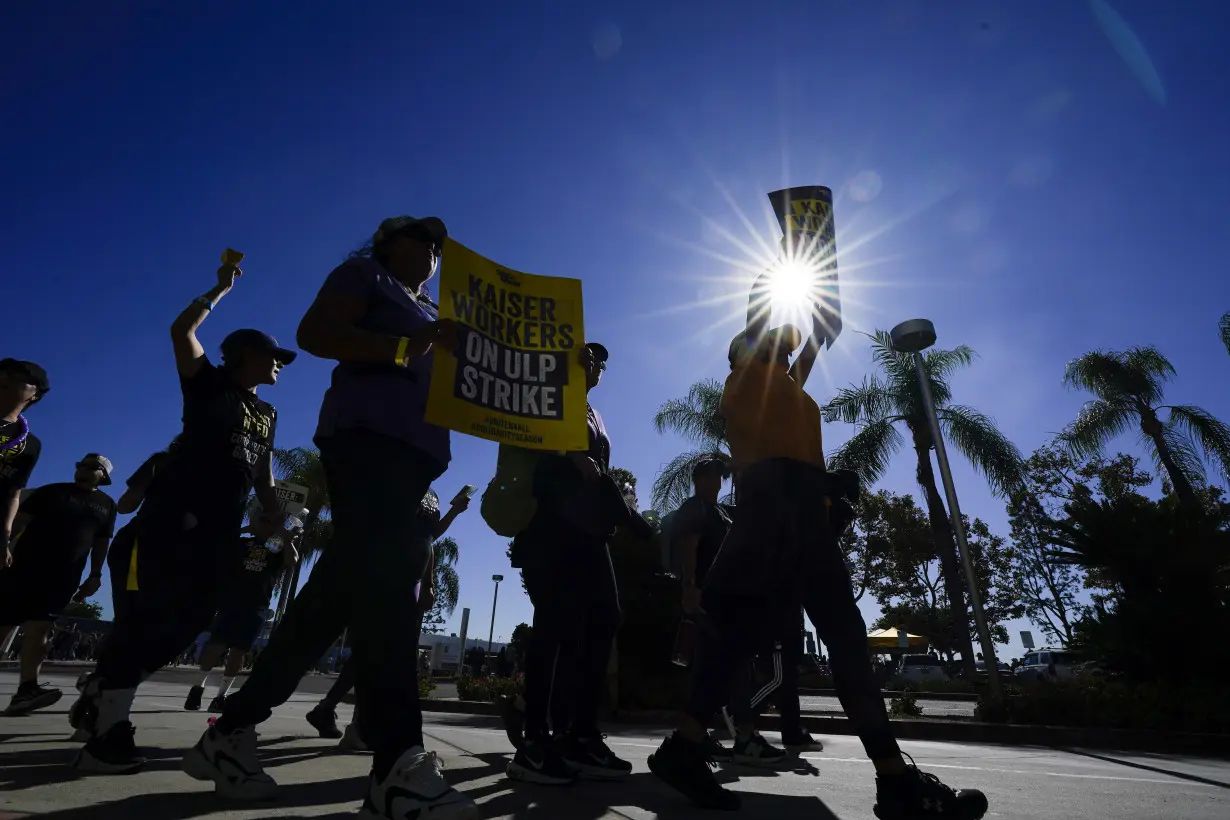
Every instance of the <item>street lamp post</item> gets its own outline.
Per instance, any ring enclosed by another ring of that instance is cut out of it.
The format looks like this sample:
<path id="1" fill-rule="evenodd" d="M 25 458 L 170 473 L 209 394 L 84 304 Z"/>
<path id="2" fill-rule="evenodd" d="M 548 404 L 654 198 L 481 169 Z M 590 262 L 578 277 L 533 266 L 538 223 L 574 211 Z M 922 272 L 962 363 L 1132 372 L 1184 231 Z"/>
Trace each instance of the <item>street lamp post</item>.
<path id="1" fill-rule="evenodd" d="M 492 611 L 488 642 L 487 655 L 490 656 L 492 649 L 492 644 L 494 633 L 494 623 L 496 611 L 496 606 L 498 602 L 498 593 L 499 583 L 504 579 L 503 575 L 496 574 L 491 577 L 495 584 L 495 589 L 493 599 L 493 607 Z"/>
<path id="2" fill-rule="evenodd" d="M 913 319 L 900 323 L 889 332 L 894 350 L 912 355 L 947 501 L 955 539 L 962 563 L 975 622 L 987 671 L 988 693 L 993 702 L 1003 702 L 994 647 L 987 624 L 949 463 L 928 376 L 924 366 L 922 351 L 932 346 L 937 338 L 934 325 L 927 319 Z"/>

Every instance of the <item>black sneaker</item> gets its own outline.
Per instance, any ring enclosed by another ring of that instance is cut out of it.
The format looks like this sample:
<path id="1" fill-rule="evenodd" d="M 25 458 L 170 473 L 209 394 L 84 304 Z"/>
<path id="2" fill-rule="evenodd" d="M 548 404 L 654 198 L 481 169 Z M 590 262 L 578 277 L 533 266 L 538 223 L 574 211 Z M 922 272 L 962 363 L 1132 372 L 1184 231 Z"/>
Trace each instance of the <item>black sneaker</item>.
<path id="1" fill-rule="evenodd" d="M 208 713 L 220 714 L 223 712 L 226 700 L 225 696 L 217 695 L 210 703 L 208 709 Z"/>
<path id="2" fill-rule="evenodd" d="M 520 750 L 524 745 L 525 710 L 518 707 L 516 697 L 503 696 L 500 705 L 500 714 L 503 722 L 506 735 L 510 743 L 515 749 Z"/>
<path id="3" fill-rule="evenodd" d="M 204 686 L 192 686 L 184 704 L 184 709 L 191 711 L 199 711 L 201 707 L 204 693 Z"/>
<path id="4" fill-rule="evenodd" d="M 691 742 L 676 733 L 665 740 L 656 752 L 648 757 L 648 767 L 656 777 L 685 796 L 700 808 L 736 811 L 741 807 L 741 798 L 737 793 L 726 790 L 718 782 L 712 770 L 716 765 L 708 755 L 704 745 Z"/>
<path id="5" fill-rule="evenodd" d="M 18 690 L 12 697 L 5 714 L 11 716 L 21 716 L 52 705 L 59 701 L 63 694 L 61 690 L 44 684 L 30 683 L 21 685 Z"/>
<path id="6" fill-rule="evenodd" d="M 988 809 L 988 799 L 979 790 L 956 790 L 942 783 L 935 775 L 923 772 L 911 763 L 904 774 L 894 776 L 876 775 L 877 797 L 873 811 L 878 820 L 980 820 Z"/>
<path id="7" fill-rule="evenodd" d="M 721 743 L 713 732 L 708 732 L 705 746 L 705 750 L 711 759 L 717 762 L 730 762 L 733 758 L 733 754 L 732 750 Z"/>
<path id="8" fill-rule="evenodd" d="M 810 733 L 804 730 L 798 737 L 783 735 L 783 745 L 787 752 L 797 755 L 806 752 L 810 752 L 823 751 L 824 747 L 823 743 L 819 740 L 811 736 Z"/>
<path id="9" fill-rule="evenodd" d="M 73 764 L 74 768 L 83 771 L 110 774 L 127 774 L 135 772 L 145 765 L 147 759 L 139 754 L 134 741 L 135 729 L 130 722 L 125 721 L 113 725 L 105 732 L 91 738 L 79 752 Z"/>
<path id="10" fill-rule="evenodd" d="M 782 764 L 789 759 L 788 753 L 783 749 L 773 746 L 758 733 L 753 735 L 746 741 L 736 740 L 733 747 L 733 762 L 740 765 L 771 768 Z"/>
<path id="11" fill-rule="evenodd" d="M 609 780 L 620 779 L 631 774 L 632 764 L 616 756 L 605 742 L 604 737 L 600 735 L 585 738 L 569 735 L 563 742 L 561 754 L 565 763 L 582 776 L 590 779 Z"/>
<path id="12" fill-rule="evenodd" d="M 547 739 L 527 739 L 508 765 L 506 772 L 510 779 L 542 785 L 569 785 L 577 781 L 577 774 L 563 759 L 553 740 Z"/>
<path id="13" fill-rule="evenodd" d="M 343 735 L 343 731 L 337 726 L 337 716 L 335 711 L 322 704 L 319 704 L 306 714 L 306 720 L 318 733 L 321 738 L 332 739 L 340 739 Z"/>

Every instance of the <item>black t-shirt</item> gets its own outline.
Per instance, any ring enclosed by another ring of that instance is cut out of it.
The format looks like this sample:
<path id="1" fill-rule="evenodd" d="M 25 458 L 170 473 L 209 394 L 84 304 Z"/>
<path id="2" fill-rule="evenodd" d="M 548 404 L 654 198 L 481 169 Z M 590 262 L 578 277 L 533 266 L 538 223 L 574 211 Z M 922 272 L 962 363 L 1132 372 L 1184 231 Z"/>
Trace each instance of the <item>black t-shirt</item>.
<path id="1" fill-rule="evenodd" d="M 41 441 L 32 433 L 28 433 L 23 441 L 12 448 L 4 449 L 3 446 L 17 437 L 21 430 L 20 422 L 0 421 L 0 499 L 9 498 L 15 492 L 25 488 L 41 454 Z"/>
<path id="2" fill-rule="evenodd" d="M 236 384 L 220 369 L 206 361 L 194 377 L 180 380 L 183 399 L 183 430 L 177 446 L 162 465 L 158 480 L 150 486 L 139 514 L 143 519 L 154 520 L 169 526 L 179 526 L 184 513 L 191 513 L 201 527 L 208 527 L 210 532 L 232 539 L 242 525 L 245 503 L 253 488 L 260 461 L 273 447 L 276 424 L 276 409 Z"/>
<path id="3" fill-rule="evenodd" d="M 20 506 L 19 514 L 32 517 L 14 547 L 14 566 L 20 570 L 68 571 L 75 568 L 78 577 L 96 538 L 113 536 L 117 512 L 115 502 L 101 490 L 85 490 L 72 483 L 56 483 L 41 487 L 33 491 Z"/>
<path id="4" fill-rule="evenodd" d="M 695 584 L 702 584 L 731 526 L 731 519 L 722 505 L 710 503 L 693 495 L 678 508 L 671 529 L 671 538 L 674 543 L 687 536 L 698 536 Z"/>
<path id="5" fill-rule="evenodd" d="M 254 538 L 245 537 L 240 539 L 241 547 L 241 562 L 234 587 L 223 591 L 224 600 L 233 605 L 263 610 L 267 608 L 271 599 L 277 579 L 284 566 L 282 555 L 269 549 L 269 545 Z"/>

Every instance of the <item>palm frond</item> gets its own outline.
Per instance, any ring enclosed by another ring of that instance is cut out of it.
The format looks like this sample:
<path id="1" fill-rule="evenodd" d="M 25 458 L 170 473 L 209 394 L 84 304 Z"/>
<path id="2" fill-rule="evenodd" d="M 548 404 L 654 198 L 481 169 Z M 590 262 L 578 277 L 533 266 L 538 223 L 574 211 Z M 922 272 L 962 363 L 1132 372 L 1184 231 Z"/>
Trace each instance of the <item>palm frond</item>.
<path id="1" fill-rule="evenodd" d="M 460 591 L 460 583 L 458 573 L 453 565 L 445 563 L 437 563 L 435 570 L 436 578 L 436 592 L 438 605 L 446 617 L 452 616 L 459 601 Z"/>
<path id="2" fill-rule="evenodd" d="M 840 421 L 852 424 L 874 421 L 883 418 L 892 412 L 896 405 L 896 396 L 873 374 L 865 378 L 862 384 L 840 389 L 835 397 L 822 408 L 823 417 L 826 422 Z"/>
<path id="3" fill-rule="evenodd" d="M 445 536 L 434 542 L 433 547 L 436 565 L 444 564 L 455 565 L 459 558 L 459 546 L 454 538 Z"/>
<path id="4" fill-rule="evenodd" d="M 872 334 L 867 334 L 872 340 L 872 360 L 884 372 L 887 382 L 894 388 L 907 383 L 913 378 L 913 367 L 912 360 L 909 354 L 900 353 L 893 348 L 890 333 L 884 330 L 877 330 Z"/>
<path id="5" fill-rule="evenodd" d="M 1185 431 L 1172 427 L 1162 426 L 1161 437 L 1169 456 L 1189 483 L 1196 485 L 1204 484 L 1206 478 L 1205 465 L 1195 444 Z M 1141 445 L 1149 449 L 1152 455 L 1154 464 L 1159 474 L 1167 474 L 1168 470 L 1164 464 L 1152 438 L 1142 432 L 1139 438 Z M 1174 477 L 1170 476 L 1173 484 Z"/>
<path id="6" fill-rule="evenodd" d="M 1059 434 L 1057 441 L 1075 457 L 1087 458 L 1099 455 L 1107 443 L 1132 429 L 1136 425 L 1137 416 L 1129 406 L 1102 400 L 1086 402 L 1076 419 Z"/>
<path id="7" fill-rule="evenodd" d="M 961 345 L 955 348 L 946 350 L 932 349 L 924 353 L 924 365 L 934 378 L 945 379 L 960 369 L 970 366 L 977 357 L 977 353 L 967 345 Z"/>
<path id="8" fill-rule="evenodd" d="M 1177 372 L 1172 363 L 1154 346 L 1137 346 L 1128 349 L 1123 355 L 1124 368 L 1139 382 L 1138 396 L 1151 405 L 1161 403 L 1163 396 L 1163 385 L 1176 377 Z"/>
<path id="9" fill-rule="evenodd" d="M 313 447 L 298 447 L 287 449 L 275 448 L 272 455 L 275 469 L 282 479 L 308 488 L 307 507 L 311 512 L 328 515 L 330 507 L 327 479 L 319 451 Z"/>
<path id="10" fill-rule="evenodd" d="M 826 460 L 830 471 L 845 469 L 858 473 L 863 488 L 871 487 L 886 471 L 892 458 L 904 443 L 904 438 L 895 426 L 901 417 L 888 417 L 867 424 Z"/>
<path id="11" fill-rule="evenodd" d="M 1123 351 L 1093 351 L 1069 362 L 1066 367 L 1063 381 L 1067 387 L 1087 390 L 1110 404 L 1125 404 L 1131 401 L 1154 405 L 1162 401 L 1163 385 L 1175 375 L 1174 367 L 1157 349 L 1150 346 L 1142 346 Z"/>
<path id="12" fill-rule="evenodd" d="M 1166 426 L 1180 432 L 1200 446 L 1205 459 L 1216 462 L 1223 477 L 1230 482 L 1230 426 L 1199 406 L 1169 406 L 1170 413 Z"/>
<path id="13" fill-rule="evenodd" d="M 1228 353 L 1230 353 L 1230 312 L 1228 312 L 1221 317 L 1219 324 L 1219 332 L 1220 338 Z"/>
<path id="14" fill-rule="evenodd" d="M 660 406 L 654 417 L 655 427 L 659 433 L 672 432 L 699 446 L 715 450 L 726 444 L 726 428 L 725 421 L 720 412 L 723 384 L 713 379 L 707 379 L 693 384 L 685 398 L 670 400 Z"/>
<path id="15" fill-rule="evenodd" d="M 692 472 L 697 463 L 703 460 L 715 458 L 729 464 L 729 455 L 719 450 L 703 451 L 691 450 L 678 455 L 660 469 L 655 479 L 652 491 L 653 508 L 663 515 L 672 511 L 682 504 L 692 493 Z"/>
<path id="16" fill-rule="evenodd" d="M 1024 462 L 1020 451 L 997 427 L 991 418 L 969 406 L 954 405 L 939 409 L 937 413 L 943 434 L 977 471 L 986 477 L 994 493 L 1001 497 L 1008 496 L 1022 488 L 1024 481 Z"/>

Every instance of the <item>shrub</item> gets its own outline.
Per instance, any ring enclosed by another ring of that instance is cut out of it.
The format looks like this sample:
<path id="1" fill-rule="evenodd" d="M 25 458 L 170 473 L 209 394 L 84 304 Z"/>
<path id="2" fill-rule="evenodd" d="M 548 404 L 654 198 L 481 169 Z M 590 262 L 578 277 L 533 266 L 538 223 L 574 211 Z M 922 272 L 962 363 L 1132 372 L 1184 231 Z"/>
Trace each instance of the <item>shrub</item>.
<path id="1" fill-rule="evenodd" d="M 456 683 L 459 700 L 474 701 L 495 702 L 502 696 L 515 696 L 524 692 L 524 683 L 523 676 L 519 675 L 515 677 L 475 676 L 465 673 L 456 679 Z"/>
<path id="2" fill-rule="evenodd" d="M 900 696 L 893 698 L 890 702 L 889 711 L 890 717 L 903 718 L 915 718 L 923 716 L 923 708 L 917 704 L 917 700 L 910 688 L 906 687 Z"/>
<path id="3" fill-rule="evenodd" d="M 974 714 L 981 720 L 1022 724 L 1199 733 L 1230 733 L 1230 704 L 1221 688 L 1206 685 L 1140 684 L 1112 678 L 1084 677 L 1070 681 L 1030 683 L 1005 687 L 1004 703 L 994 708 L 981 697 Z"/>
<path id="4" fill-rule="evenodd" d="M 428 699 L 437 687 L 435 682 L 429 675 L 418 675 L 418 691 L 420 699 Z"/>

